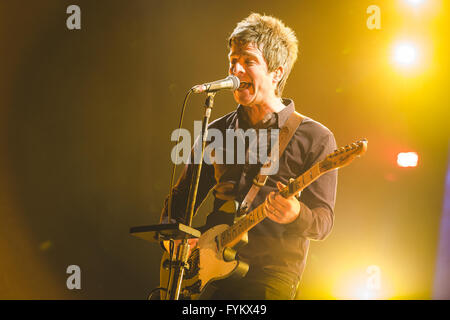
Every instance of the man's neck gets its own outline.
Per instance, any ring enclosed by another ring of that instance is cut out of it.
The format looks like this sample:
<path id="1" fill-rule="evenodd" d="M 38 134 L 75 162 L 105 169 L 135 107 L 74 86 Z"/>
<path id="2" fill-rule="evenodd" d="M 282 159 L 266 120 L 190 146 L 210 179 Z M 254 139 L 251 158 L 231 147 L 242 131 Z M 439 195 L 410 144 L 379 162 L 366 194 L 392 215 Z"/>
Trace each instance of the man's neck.
<path id="1" fill-rule="evenodd" d="M 260 104 L 255 104 L 251 106 L 244 106 L 245 111 L 251 124 L 254 125 L 258 123 L 265 118 L 267 114 L 276 113 L 280 112 L 285 106 L 280 98 L 277 97 L 268 103 Z"/>

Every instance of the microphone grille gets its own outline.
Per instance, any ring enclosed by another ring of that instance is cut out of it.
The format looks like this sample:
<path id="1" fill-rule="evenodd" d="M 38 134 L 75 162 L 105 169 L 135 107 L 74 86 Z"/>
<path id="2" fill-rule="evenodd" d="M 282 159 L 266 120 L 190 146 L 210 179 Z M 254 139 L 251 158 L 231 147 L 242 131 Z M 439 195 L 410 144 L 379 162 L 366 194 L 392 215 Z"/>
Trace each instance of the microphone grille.
<path id="1" fill-rule="evenodd" d="M 227 77 L 232 80 L 233 84 L 233 88 L 230 90 L 235 90 L 239 88 L 240 84 L 240 82 L 239 78 L 233 75 L 231 75 Z"/>

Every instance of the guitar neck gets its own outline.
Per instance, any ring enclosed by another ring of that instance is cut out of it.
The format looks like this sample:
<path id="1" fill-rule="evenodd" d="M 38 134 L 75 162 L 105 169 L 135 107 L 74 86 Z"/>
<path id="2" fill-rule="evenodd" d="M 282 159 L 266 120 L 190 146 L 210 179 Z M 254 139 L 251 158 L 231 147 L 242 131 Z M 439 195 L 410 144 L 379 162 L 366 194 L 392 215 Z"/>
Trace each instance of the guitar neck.
<path id="1" fill-rule="evenodd" d="M 284 198 L 288 198 L 296 194 L 304 189 L 308 186 L 324 173 L 321 170 L 321 162 L 319 162 L 301 175 L 295 179 L 289 182 L 288 185 L 279 192 Z"/>
<path id="2" fill-rule="evenodd" d="M 286 187 L 279 191 L 279 192 L 283 197 L 288 198 L 296 194 L 301 191 L 313 182 L 323 174 L 332 170 L 340 168 L 347 165 L 357 157 L 359 157 L 366 152 L 368 142 L 365 138 L 359 141 L 338 149 L 329 155 L 323 160 L 314 165 L 300 176 L 290 181 Z M 262 204 L 242 218 L 232 226 L 220 234 L 217 239 L 220 243 L 220 247 L 230 247 L 239 242 L 243 235 L 266 217 L 266 213 L 264 209 L 264 202 Z"/>
<path id="3" fill-rule="evenodd" d="M 264 203 L 263 203 L 239 220 L 233 225 L 219 235 L 220 241 L 222 247 L 233 246 L 242 236 L 244 234 L 264 219 L 267 215 L 264 209 Z M 299 177 L 289 182 L 287 186 L 278 192 L 285 198 L 288 198 L 296 194 L 301 191 L 309 185 L 321 175 L 325 172 L 320 171 L 320 163 L 317 163 Z"/>

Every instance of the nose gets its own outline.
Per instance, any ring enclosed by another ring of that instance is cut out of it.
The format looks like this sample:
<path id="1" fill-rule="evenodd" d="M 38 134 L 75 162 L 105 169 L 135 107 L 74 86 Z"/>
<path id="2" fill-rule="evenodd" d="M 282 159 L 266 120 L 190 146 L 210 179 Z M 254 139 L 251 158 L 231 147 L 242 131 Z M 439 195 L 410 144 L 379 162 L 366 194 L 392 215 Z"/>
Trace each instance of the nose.
<path id="1" fill-rule="evenodd" d="M 238 62 L 237 62 L 233 64 L 235 65 L 231 65 L 230 68 L 230 74 L 234 75 L 238 75 L 245 72 L 245 70 L 242 65 Z"/>

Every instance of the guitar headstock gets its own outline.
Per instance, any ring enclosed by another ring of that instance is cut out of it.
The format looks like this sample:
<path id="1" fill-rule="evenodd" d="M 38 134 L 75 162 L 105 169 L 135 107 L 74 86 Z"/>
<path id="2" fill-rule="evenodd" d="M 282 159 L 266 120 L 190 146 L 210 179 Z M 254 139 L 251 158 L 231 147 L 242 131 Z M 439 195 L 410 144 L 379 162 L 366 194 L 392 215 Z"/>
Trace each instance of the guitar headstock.
<path id="1" fill-rule="evenodd" d="M 328 155 L 325 159 L 320 162 L 319 166 L 321 173 L 322 173 L 345 166 L 352 162 L 356 157 L 360 157 L 362 155 L 366 152 L 368 142 L 365 138 L 359 141 L 340 148 L 336 150 L 332 153 Z"/>

